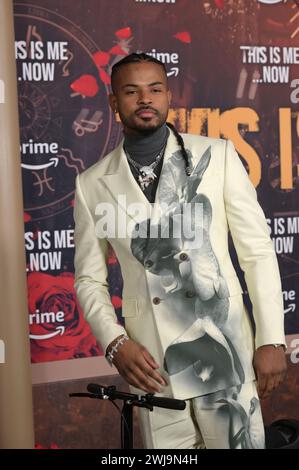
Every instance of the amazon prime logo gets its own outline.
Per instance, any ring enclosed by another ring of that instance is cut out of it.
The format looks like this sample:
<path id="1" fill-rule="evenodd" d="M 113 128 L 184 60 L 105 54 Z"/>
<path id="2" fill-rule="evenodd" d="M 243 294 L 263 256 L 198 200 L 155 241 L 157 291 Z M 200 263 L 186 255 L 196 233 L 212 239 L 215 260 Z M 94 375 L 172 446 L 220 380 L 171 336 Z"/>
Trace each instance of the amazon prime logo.
<path id="1" fill-rule="evenodd" d="M 147 52 L 147 54 L 163 62 L 166 67 L 167 71 L 167 76 L 170 77 L 172 76 L 177 77 L 179 74 L 180 69 L 179 68 L 179 54 L 175 52 L 159 52 L 155 49 L 153 49 L 149 52 Z"/>
<path id="2" fill-rule="evenodd" d="M 22 168 L 28 170 L 41 170 L 46 169 L 52 166 L 57 167 L 59 159 L 55 156 L 50 155 L 57 155 L 58 151 L 58 144 L 54 142 L 50 143 L 35 142 L 31 139 L 26 143 L 22 143 L 20 147 L 21 154 L 25 157 L 30 157 L 29 161 L 27 160 L 21 164 Z M 34 161 L 31 161 L 33 156 Z M 45 157 L 48 159 L 45 161 Z"/>
<path id="3" fill-rule="evenodd" d="M 64 311 L 58 311 L 57 313 L 53 312 L 41 312 L 37 309 L 34 313 L 29 315 L 29 321 L 30 325 L 40 325 L 54 323 L 60 323 L 64 322 L 65 316 Z M 36 340 L 46 340 L 54 337 L 58 335 L 63 335 L 65 331 L 65 326 L 59 324 L 54 330 L 48 333 L 44 334 L 30 334 L 30 338 Z"/>
<path id="4" fill-rule="evenodd" d="M 284 313 L 285 315 L 294 313 L 296 309 L 296 294 L 295 290 L 290 290 L 288 291 L 283 291 L 284 307 Z"/>
<path id="5" fill-rule="evenodd" d="M 4 364 L 5 362 L 5 344 L 3 340 L 0 340 L 0 364 Z"/>

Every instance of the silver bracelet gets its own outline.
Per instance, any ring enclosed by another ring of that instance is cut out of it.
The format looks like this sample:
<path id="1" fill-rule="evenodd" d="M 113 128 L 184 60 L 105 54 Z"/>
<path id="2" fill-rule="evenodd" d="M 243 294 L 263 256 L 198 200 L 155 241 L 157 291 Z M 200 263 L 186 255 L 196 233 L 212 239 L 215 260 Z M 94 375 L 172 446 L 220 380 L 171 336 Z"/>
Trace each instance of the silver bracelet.
<path id="1" fill-rule="evenodd" d="M 106 358 L 111 366 L 113 365 L 113 360 L 115 355 L 118 351 L 119 347 L 127 340 L 129 340 L 129 338 L 127 335 L 123 335 L 123 336 L 119 338 L 115 344 L 111 349 L 110 351 L 106 353 Z"/>

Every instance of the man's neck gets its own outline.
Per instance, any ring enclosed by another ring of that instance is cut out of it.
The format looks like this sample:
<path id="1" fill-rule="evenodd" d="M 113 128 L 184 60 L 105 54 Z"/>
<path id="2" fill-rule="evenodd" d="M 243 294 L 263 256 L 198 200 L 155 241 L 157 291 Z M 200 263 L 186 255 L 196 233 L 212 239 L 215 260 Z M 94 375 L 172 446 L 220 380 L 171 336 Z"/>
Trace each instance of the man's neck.
<path id="1" fill-rule="evenodd" d="M 124 133 L 124 146 L 127 152 L 135 161 L 139 161 L 143 164 L 148 164 L 152 162 L 157 156 L 164 146 L 168 137 L 169 133 L 168 126 L 165 124 L 159 128 L 150 133 L 146 133 L 132 134 Z"/>

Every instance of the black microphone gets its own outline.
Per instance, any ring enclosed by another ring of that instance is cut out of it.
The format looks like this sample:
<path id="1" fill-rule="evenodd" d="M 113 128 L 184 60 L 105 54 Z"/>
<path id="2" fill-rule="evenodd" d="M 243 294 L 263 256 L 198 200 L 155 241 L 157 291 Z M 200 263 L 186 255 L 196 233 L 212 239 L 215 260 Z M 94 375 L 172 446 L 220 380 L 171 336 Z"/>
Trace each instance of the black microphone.
<path id="1" fill-rule="evenodd" d="M 133 394 L 121 392 L 117 391 L 115 386 L 105 386 L 98 384 L 91 383 L 87 385 L 87 390 L 91 393 L 95 395 L 99 395 L 101 398 L 104 394 L 110 398 L 115 399 L 125 399 L 127 400 L 138 399 L 138 396 Z"/>
<path id="2" fill-rule="evenodd" d="M 102 386 L 98 384 L 91 383 L 87 385 L 87 388 L 88 392 L 99 395 L 102 395 L 103 391 L 104 392 L 106 387 Z"/>
<path id="3" fill-rule="evenodd" d="M 107 387 L 97 384 L 91 383 L 87 385 L 87 390 L 91 393 L 98 396 L 103 397 L 103 395 L 107 395 L 107 397 L 114 399 L 121 399 L 137 401 L 141 403 L 146 403 L 155 406 L 168 409 L 180 410 L 184 410 L 186 408 L 186 404 L 184 400 L 180 400 L 171 398 L 159 397 L 154 396 L 154 394 L 149 393 L 143 396 L 135 394 L 126 393 L 117 391 L 115 387 Z"/>
<path id="4" fill-rule="evenodd" d="M 171 409 L 176 410 L 183 410 L 186 408 L 186 404 L 184 400 L 180 400 L 171 398 L 160 397 L 156 397 L 152 394 L 147 394 L 146 397 L 147 399 L 147 403 L 149 403 L 153 405 L 153 406 L 157 406 L 163 408 Z"/>

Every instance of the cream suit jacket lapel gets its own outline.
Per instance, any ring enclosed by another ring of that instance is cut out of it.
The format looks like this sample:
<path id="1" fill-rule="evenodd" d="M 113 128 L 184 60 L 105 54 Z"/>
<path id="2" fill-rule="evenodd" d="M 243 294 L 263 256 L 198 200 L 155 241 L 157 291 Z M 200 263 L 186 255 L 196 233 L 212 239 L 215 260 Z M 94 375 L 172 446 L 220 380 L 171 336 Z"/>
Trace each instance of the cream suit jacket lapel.
<path id="1" fill-rule="evenodd" d="M 126 214 L 129 220 L 134 220 L 137 224 L 146 218 L 150 218 L 153 223 L 159 216 L 159 186 L 164 166 L 173 153 L 179 149 L 175 136 L 170 132 L 165 150 L 160 178 L 157 189 L 154 203 L 150 203 L 136 181 L 130 169 L 123 147 L 123 139 L 118 146 L 113 152 L 112 157 L 105 172 L 99 180 L 116 205 L 120 207 Z M 145 211 L 136 216 L 129 210 L 137 203 L 141 204 Z"/>

